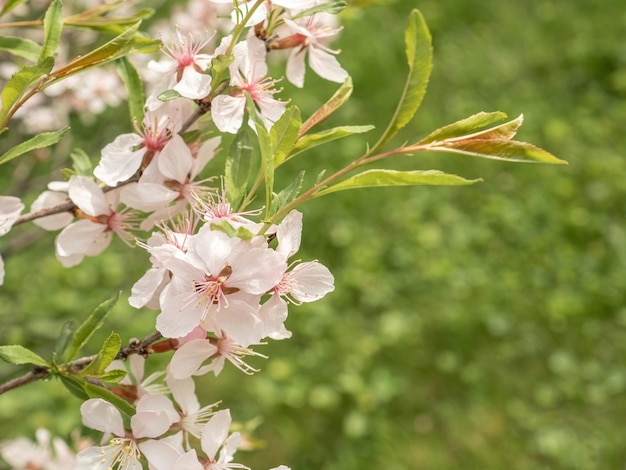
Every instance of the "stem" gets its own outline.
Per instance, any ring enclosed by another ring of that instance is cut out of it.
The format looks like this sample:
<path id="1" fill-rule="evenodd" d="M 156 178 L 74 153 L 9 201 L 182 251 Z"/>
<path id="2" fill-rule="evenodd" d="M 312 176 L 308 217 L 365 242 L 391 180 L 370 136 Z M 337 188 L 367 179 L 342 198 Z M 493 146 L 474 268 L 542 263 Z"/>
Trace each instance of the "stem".
<path id="1" fill-rule="evenodd" d="M 0 29 L 10 28 L 17 27 L 39 27 L 43 25 L 43 21 L 39 20 L 30 20 L 28 21 L 22 21 L 12 22 L 0 24 Z"/>
<path id="2" fill-rule="evenodd" d="M 129 355 L 138 354 L 145 356 L 155 352 L 150 346 L 163 337 L 159 332 L 155 332 L 140 341 L 136 340 L 130 341 L 128 345 L 120 350 L 116 356 L 116 359 L 125 360 Z M 51 375 L 51 371 L 49 367 L 34 366 L 33 369 L 25 374 L 0 385 L 0 395 L 11 390 L 15 389 L 27 384 L 47 377 Z M 63 370 L 70 373 L 75 373 L 79 372 L 92 362 L 96 355 L 81 358 L 74 361 L 70 362 L 63 367 Z"/>

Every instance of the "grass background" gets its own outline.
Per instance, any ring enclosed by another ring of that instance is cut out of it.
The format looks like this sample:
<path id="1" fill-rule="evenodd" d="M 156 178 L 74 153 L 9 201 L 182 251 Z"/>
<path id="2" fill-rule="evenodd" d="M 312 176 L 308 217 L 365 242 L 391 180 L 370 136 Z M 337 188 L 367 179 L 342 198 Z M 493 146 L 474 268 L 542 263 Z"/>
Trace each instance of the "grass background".
<path id="1" fill-rule="evenodd" d="M 624 418 L 626 414 L 626 307 L 623 278 L 626 256 L 625 192 L 626 50 L 619 38 L 626 25 L 626 13 L 620 0 L 599 2 L 533 0 L 510 2 L 468 0 L 408 2 L 354 3 L 343 14 L 344 31 L 335 45 L 343 50 L 340 60 L 355 82 L 353 98 L 328 125 L 373 123 L 381 132 L 392 113 L 406 72 L 402 35 L 410 8 L 421 8 L 434 37 L 435 65 L 427 95 L 417 117 L 395 142 L 416 139 L 445 124 L 478 112 L 499 110 L 526 118 L 518 138 L 537 144 L 569 162 L 568 167 L 504 163 L 443 154 L 421 155 L 389 162 L 389 168 L 438 169 L 486 181 L 470 187 L 360 190 L 332 195 L 303 206 L 305 230 L 301 258 L 321 260 L 336 276 L 336 291 L 320 302 L 292 309 L 288 324 L 295 337 L 263 347 L 271 359 L 254 363 L 264 370 L 251 378 L 227 368 L 217 381 L 209 377 L 197 381 L 206 403 L 221 399 L 240 423 L 258 424 L 255 434 L 266 447 L 241 455 L 240 461 L 260 470 L 285 462 L 295 470 L 440 469 L 574 469 L 623 468 L 626 461 Z M 0 294 L 0 344 L 22 343 L 48 355 L 63 320 L 87 313 L 120 288 L 125 293 L 148 266 L 144 253 L 116 243 L 103 257 L 86 259 L 80 266 L 65 271 L 53 257 L 53 235 L 22 226 L 0 241 L 8 273 Z M 52 382 L 33 384 L 0 398 L 0 439 L 33 432 L 44 425 L 67 437 L 76 426 L 78 401 Z M 60 165 L 60 155 L 38 162 L 28 157 L 0 169 L 1 193 L 24 194 L 31 200 L 43 184 L 39 178 Z M 353 137 L 286 165 L 278 183 L 287 184 L 303 165 L 312 174 L 323 168 L 339 168 L 365 148 L 365 138 Z M 134 310 L 121 300 L 102 331 L 103 336 L 113 329 L 139 338 L 153 330 L 154 313 Z M 111 110 L 91 127 L 74 126 L 75 143 L 97 156 L 99 149 L 123 129 L 110 124 L 122 110 Z M 283 85 L 306 115 L 315 109 L 336 87 L 307 73 L 308 95 Z M 0 364 L 0 377 L 14 376 L 17 368 Z"/>

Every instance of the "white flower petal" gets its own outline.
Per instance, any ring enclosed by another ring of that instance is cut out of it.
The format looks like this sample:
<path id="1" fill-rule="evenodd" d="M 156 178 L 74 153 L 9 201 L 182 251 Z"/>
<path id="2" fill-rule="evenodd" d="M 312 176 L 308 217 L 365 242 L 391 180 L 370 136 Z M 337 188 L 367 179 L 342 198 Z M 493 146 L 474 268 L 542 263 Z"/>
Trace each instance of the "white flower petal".
<path id="1" fill-rule="evenodd" d="M 18 218 L 22 210 L 24 209 L 24 205 L 19 198 L 11 196 L 0 196 L 0 236 L 5 235 L 10 229 Z"/>
<path id="2" fill-rule="evenodd" d="M 202 449 L 211 460 L 214 460 L 218 450 L 226 440 L 231 422 L 230 410 L 220 410 L 213 415 L 211 419 L 207 422 L 202 431 L 201 444 Z"/>
<path id="3" fill-rule="evenodd" d="M 81 405 L 80 409 L 82 416 L 82 421 L 84 425 L 93 429 L 106 433 L 110 433 L 120 437 L 124 436 L 124 427 L 122 417 L 118 409 L 110 403 L 102 399 L 97 398 L 87 400 Z"/>
<path id="4" fill-rule="evenodd" d="M 95 181 L 85 176 L 75 175 L 69 179 L 68 193 L 69 197 L 82 211 L 91 216 L 95 216 L 104 215 L 109 213 L 109 208 L 102 190 Z"/>
<path id="5" fill-rule="evenodd" d="M 298 264 L 289 274 L 296 285 L 290 293 L 293 298 L 301 302 L 311 302 L 319 299 L 323 297 L 328 293 L 334 291 L 334 279 L 327 267 L 315 261 Z"/>
<path id="6" fill-rule="evenodd" d="M 106 184 L 110 186 L 115 186 L 120 182 L 125 181 L 135 174 L 140 167 L 146 150 L 144 147 L 134 150 L 134 148 L 140 145 L 143 141 L 142 137 L 136 134 L 122 134 L 116 138 L 113 142 L 107 145 L 101 151 L 102 159 L 94 170 L 94 175 Z"/>
<path id="7" fill-rule="evenodd" d="M 208 339 L 195 339 L 185 344 L 176 350 L 169 364 L 168 369 L 173 378 L 179 380 L 185 379 L 191 377 L 199 368 L 204 361 L 208 359 L 217 352 L 217 347 L 212 344 Z"/>
<path id="8" fill-rule="evenodd" d="M 68 197 L 67 193 L 52 191 L 45 191 L 40 194 L 31 206 L 31 211 L 36 212 L 45 209 L 50 208 L 68 201 Z M 69 211 L 40 218 L 33 220 L 34 224 L 46 230 L 58 230 L 70 224 L 74 217 Z"/>
<path id="9" fill-rule="evenodd" d="M 313 70 L 321 77 L 330 81 L 341 83 L 348 77 L 348 73 L 343 69 L 335 57 L 335 56 L 318 48 L 310 47 L 309 50 L 309 64 L 312 70 Z"/>
<path id="10" fill-rule="evenodd" d="M 233 97 L 226 95 L 219 95 L 213 100 L 211 108 L 211 114 L 216 127 L 222 132 L 226 132 L 236 134 L 241 127 L 243 120 L 245 105 L 245 97 Z"/>
<path id="11" fill-rule="evenodd" d="M 286 68 L 286 76 L 289 82 L 298 87 L 303 89 L 306 68 L 305 65 L 305 59 L 306 49 L 294 48 L 288 58 Z"/>
<path id="12" fill-rule="evenodd" d="M 163 148 L 159 155 L 158 162 L 158 167 L 162 174 L 169 179 L 175 180 L 183 184 L 187 179 L 193 163 L 193 157 L 189 148 L 180 135 L 176 134 L 171 139 Z"/>
<path id="13" fill-rule="evenodd" d="M 201 99 L 207 96 L 211 90 L 211 76 L 207 74 L 197 72 L 192 65 L 184 68 L 181 80 L 172 88 L 176 91 L 183 97 L 191 99 Z"/>

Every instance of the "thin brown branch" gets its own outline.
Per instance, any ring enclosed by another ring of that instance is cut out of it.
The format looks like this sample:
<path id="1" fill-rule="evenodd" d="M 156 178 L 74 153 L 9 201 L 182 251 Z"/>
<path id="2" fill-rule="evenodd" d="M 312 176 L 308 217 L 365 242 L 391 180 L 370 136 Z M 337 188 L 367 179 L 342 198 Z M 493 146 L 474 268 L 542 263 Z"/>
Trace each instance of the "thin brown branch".
<path id="1" fill-rule="evenodd" d="M 116 356 L 116 359 L 124 360 L 134 354 L 139 354 L 145 357 L 153 353 L 171 350 L 175 344 L 170 340 L 163 341 L 162 343 L 169 343 L 164 347 L 159 347 L 153 348 L 154 343 L 163 338 L 159 332 L 155 332 L 141 340 L 131 340 L 127 346 L 121 349 Z M 27 373 L 0 385 L 0 395 L 11 390 L 18 388 L 32 382 L 43 379 L 51 375 L 51 371 L 49 367 L 36 366 Z M 70 373 L 77 373 L 89 365 L 96 356 L 87 356 L 71 362 L 65 365 L 64 370 Z"/>

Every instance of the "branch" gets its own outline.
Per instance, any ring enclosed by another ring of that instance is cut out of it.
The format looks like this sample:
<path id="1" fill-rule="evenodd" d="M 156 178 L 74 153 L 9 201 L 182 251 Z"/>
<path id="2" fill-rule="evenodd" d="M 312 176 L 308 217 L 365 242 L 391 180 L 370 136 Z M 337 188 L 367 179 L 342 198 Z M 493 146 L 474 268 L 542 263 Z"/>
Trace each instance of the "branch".
<path id="1" fill-rule="evenodd" d="M 156 348 L 150 347 L 163 337 L 159 332 L 155 332 L 141 340 L 131 340 L 127 346 L 121 349 L 116 356 L 116 359 L 123 360 L 127 359 L 130 355 L 139 354 L 145 357 L 153 353 L 162 352 L 173 349 L 177 345 L 177 340 L 168 339 L 162 342 L 163 346 L 156 345 Z M 11 390 L 41 379 L 43 379 L 51 375 L 51 371 L 49 367 L 34 366 L 32 370 L 25 374 L 0 385 L 0 395 Z M 65 365 L 64 370 L 73 373 L 78 373 L 94 360 L 96 355 L 80 358 Z"/>

